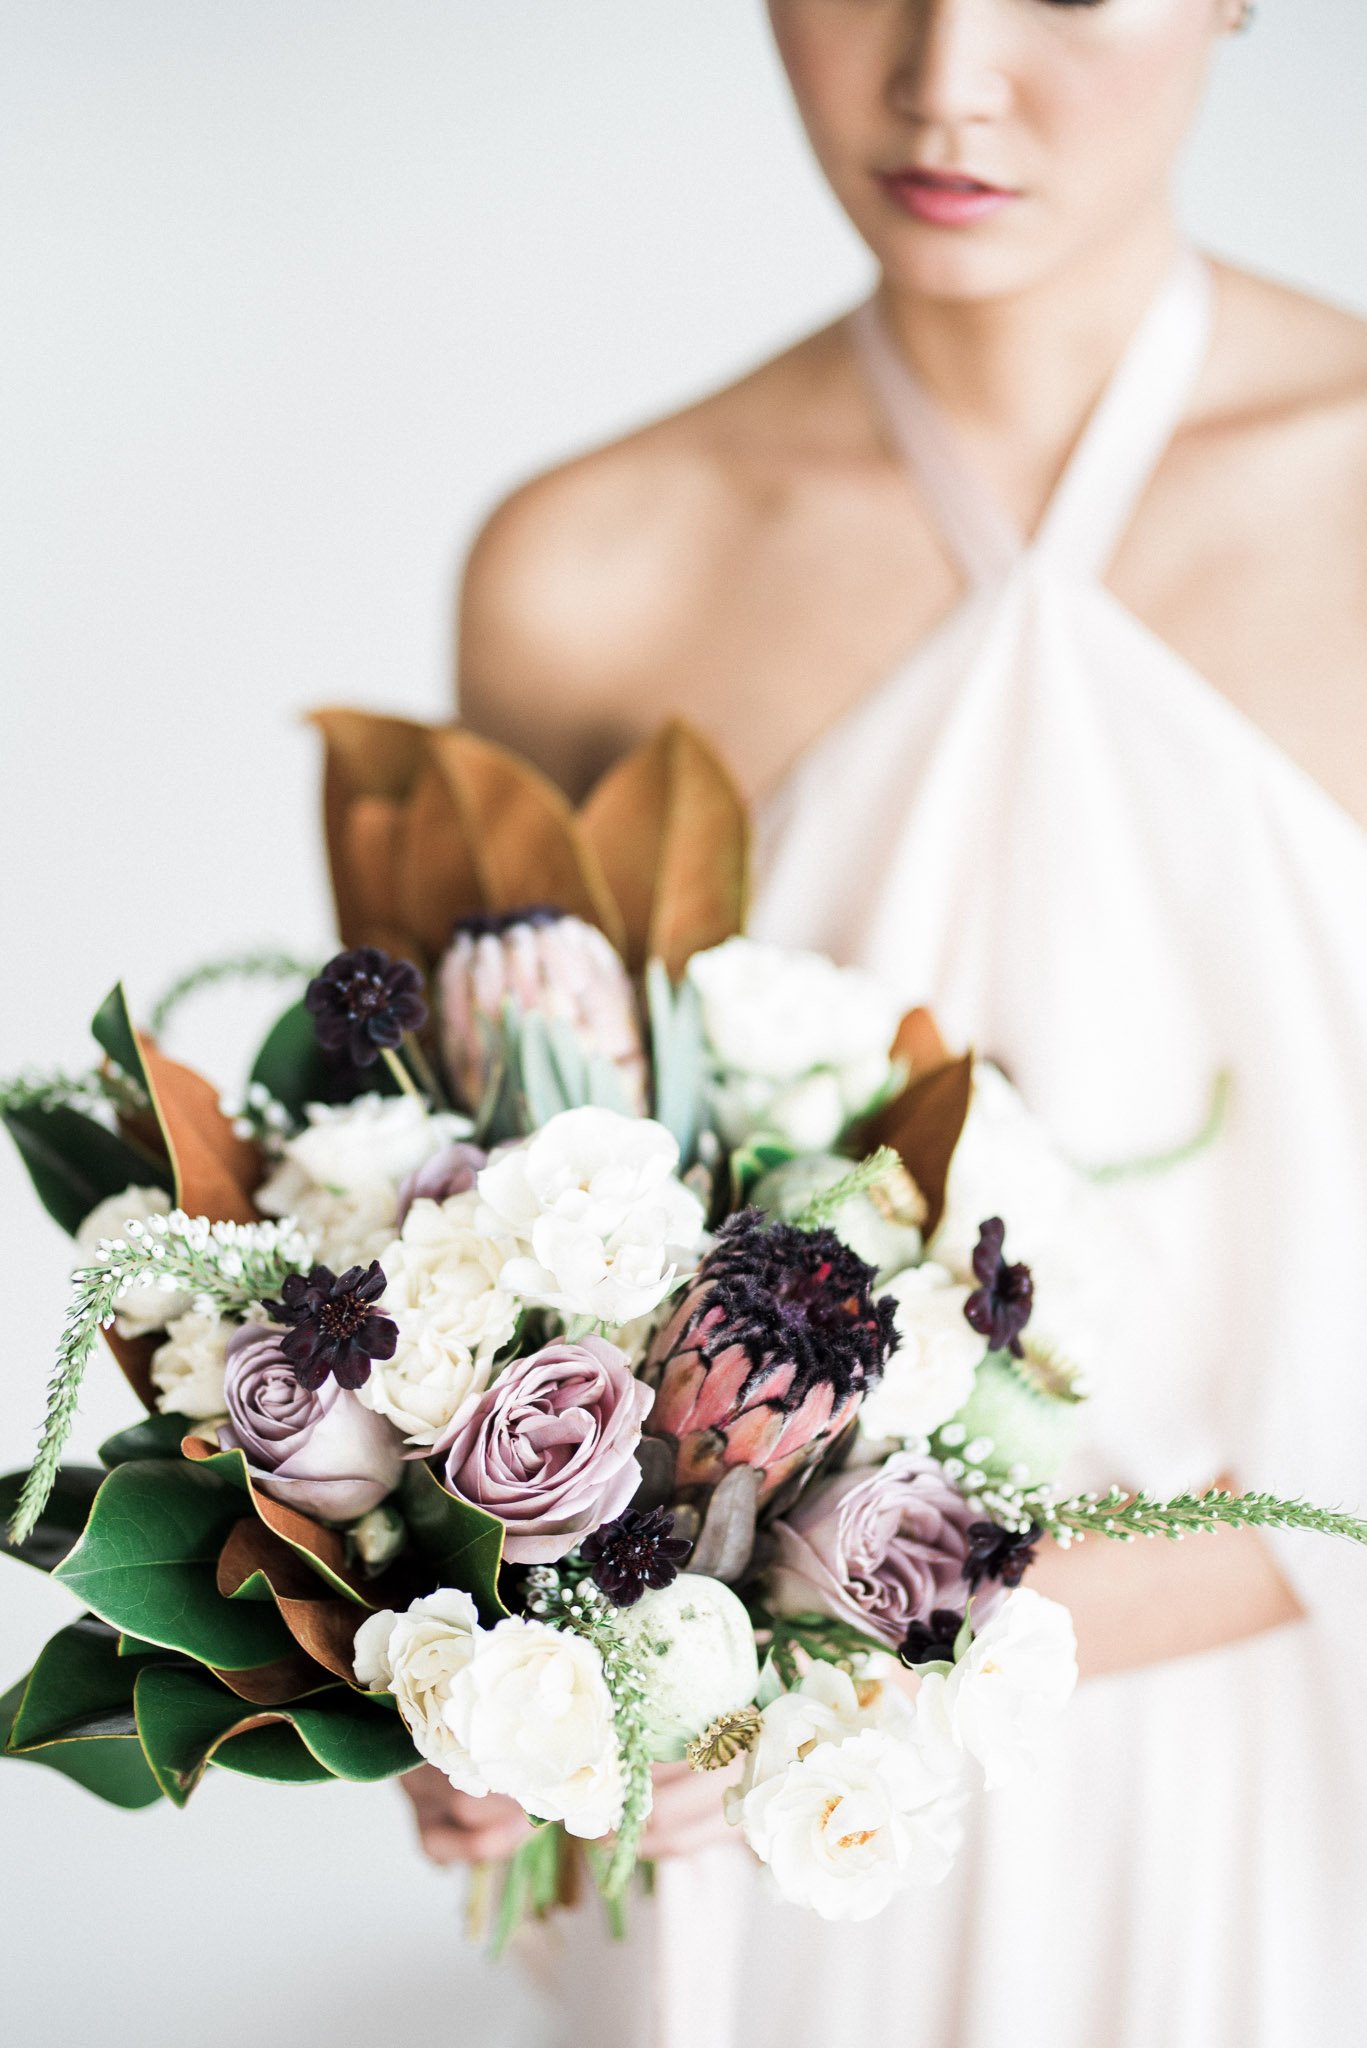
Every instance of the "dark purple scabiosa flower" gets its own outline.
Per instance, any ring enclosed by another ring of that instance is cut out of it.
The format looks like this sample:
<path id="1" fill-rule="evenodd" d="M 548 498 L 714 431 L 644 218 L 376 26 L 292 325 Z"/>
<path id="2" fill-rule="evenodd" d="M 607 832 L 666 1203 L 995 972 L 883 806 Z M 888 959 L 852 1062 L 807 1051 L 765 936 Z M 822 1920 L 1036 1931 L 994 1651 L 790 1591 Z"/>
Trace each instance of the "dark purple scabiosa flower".
<path id="1" fill-rule="evenodd" d="M 915 1621 L 910 1626 L 899 1651 L 903 1663 L 913 1667 L 931 1662 L 954 1662 L 954 1646 L 965 1619 L 963 1614 L 950 1609 L 935 1609 L 927 1621 Z"/>
<path id="2" fill-rule="evenodd" d="M 633 1606 L 647 1589 L 661 1589 L 673 1582 L 692 1547 L 688 1541 L 673 1537 L 674 1517 L 668 1510 L 657 1508 L 647 1511 L 629 1510 L 582 1540 L 579 1553 L 590 1566 L 592 1579 L 607 1598 L 619 1607 Z"/>
<path id="3" fill-rule="evenodd" d="M 384 1051 L 397 1048 L 406 1032 L 420 1030 L 428 1018 L 421 975 L 411 962 L 394 959 L 377 947 L 365 946 L 336 955 L 308 985 L 304 1001 L 314 1020 L 315 1036 L 325 1051 L 344 1051 L 357 1066 L 371 1066 Z"/>
<path id="4" fill-rule="evenodd" d="M 1003 1256 L 1005 1225 L 1001 1218 L 993 1218 L 981 1224 L 979 1240 L 972 1259 L 973 1271 L 980 1284 L 965 1304 L 964 1315 L 972 1328 L 987 1339 L 991 1351 L 1008 1351 L 1019 1359 L 1024 1353 L 1019 1337 L 1029 1321 L 1033 1305 L 1033 1284 L 1030 1268 L 1022 1263 L 1008 1265 Z"/>
<path id="5" fill-rule="evenodd" d="M 287 1329 L 278 1347 L 302 1387 L 317 1390 L 331 1374 L 340 1386 L 354 1390 L 368 1380 L 372 1361 L 393 1357 L 399 1332 L 393 1319 L 373 1306 L 386 1288 L 386 1276 L 376 1260 L 366 1268 L 356 1265 L 339 1276 L 320 1263 L 308 1275 L 290 1274 L 281 1285 L 281 1299 L 262 1304 L 271 1321 Z"/>
<path id="6" fill-rule="evenodd" d="M 676 1487 L 713 1487 L 730 1467 L 747 1464 L 760 1470 L 760 1504 L 770 1499 L 787 1479 L 818 1458 L 851 1421 L 865 1395 L 881 1378 L 885 1361 L 897 1345 L 893 1299 L 871 1297 L 875 1271 L 828 1230 L 807 1231 L 748 1209 L 723 1223 L 688 1295 L 650 1352 L 642 1375 L 658 1387 L 646 1433 L 677 1441 Z"/>
<path id="7" fill-rule="evenodd" d="M 1037 1522 L 1024 1531 L 1012 1531 L 985 1519 L 968 1527 L 964 1575 L 971 1589 L 975 1592 L 984 1581 L 998 1582 L 1010 1588 L 1018 1587 L 1034 1559 L 1043 1531 Z"/>

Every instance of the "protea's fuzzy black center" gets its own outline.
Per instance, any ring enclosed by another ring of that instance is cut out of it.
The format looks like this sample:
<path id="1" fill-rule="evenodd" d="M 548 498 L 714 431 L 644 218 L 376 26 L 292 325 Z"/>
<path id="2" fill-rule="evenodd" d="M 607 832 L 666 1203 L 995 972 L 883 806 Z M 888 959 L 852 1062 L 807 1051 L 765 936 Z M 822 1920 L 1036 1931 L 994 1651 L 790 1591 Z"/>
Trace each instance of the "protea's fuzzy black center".
<path id="1" fill-rule="evenodd" d="M 981 1224 L 979 1240 L 973 1256 L 973 1271 L 980 1284 L 965 1304 L 964 1314 L 971 1327 L 986 1338 L 992 1351 L 1009 1351 L 1018 1358 L 1024 1354 L 1019 1336 L 1029 1322 L 1033 1306 L 1033 1282 L 1030 1268 L 1024 1263 L 1008 1264 L 1003 1255 L 1005 1224 L 1001 1218 L 993 1218 Z"/>
<path id="2" fill-rule="evenodd" d="M 971 1590 L 975 1591 L 984 1580 L 998 1581 L 1012 1588 L 1019 1587 L 1034 1558 L 1043 1532 L 1039 1523 L 1032 1523 L 1026 1531 L 1012 1531 L 985 1520 L 970 1525 L 967 1531 L 964 1577 Z"/>
<path id="3" fill-rule="evenodd" d="M 672 1583 L 692 1547 L 687 1541 L 673 1537 L 674 1516 L 662 1507 L 647 1511 L 630 1510 L 585 1538 L 579 1550 L 591 1569 L 591 1577 L 608 1599 L 618 1606 L 635 1605 L 647 1588 L 660 1589 Z"/>
<path id="4" fill-rule="evenodd" d="M 377 947 L 361 947 L 335 956 L 309 984 L 304 1001 L 314 1020 L 315 1035 L 324 1050 L 343 1051 L 359 1066 L 373 1065 L 383 1051 L 396 1049 L 406 1032 L 420 1030 L 428 1018 L 421 974 L 410 961 L 396 960 Z"/>
<path id="5" fill-rule="evenodd" d="M 743 1346 L 752 1361 L 754 1385 L 768 1373 L 776 1359 L 791 1358 L 797 1370 L 784 1404 L 795 1411 L 814 1384 L 831 1383 L 838 1402 L 853 1392 L 863 1397 L 881 1378 L 885 1362 L 898 1344 L 892 1297 L 872 1298 L 875 1271 L 829 1230 L 805 1231 L 792 1224 L 772 1222 L 756 1209 L 744 1210 L 724 1223 L 698 1277 L 706 1292 L 698 1318 L 719 1306 L 724 1313 L 705 1344 L 709 1357 L 734 1344 Z M 753 1389 L 748 1382 L 741 1399 Z"/>
<path id="6" fill-rule="evenodd" d="M 918 1621 L 911 1623 L 900 1649 L 901 1660 L 910 1667 L 931 1662 L 954 1662 L 954 1644 L 964 1624 L 964 1614 L 947 1609 L 935 1609 L 928 1623 Z"/>
<path id="7" fill-rule="evenodd" d="M 502 913 L 473 913 L 457 920 L 452 929 L 452 941 L 464 934 L 474 938 L 486 936 L 501 937 L 514 927 L 525 926 L 538 929 L 557 923 L 570 914 L 552 904 L 535 903 Z"/>
<path id="8" fill-rule="evenodd" d="M 315 1265 L 307 1276 L 292 1273 L 282 1282 L 280 1299 L 262 1304 L 272 1321 L 287 1328 L 279 1348 L 302 1386 L 314 1391 L 332 1374 L 340 1386 L 356 1389 L 369 1377 L 372 1361 L 393 1357 L 397 1342 L 397 1327 L 392 1318 L 374 1306 L 386 1287 L 386 1277 L 377 1261 L 367 1267 L 355 1266 L 339 1276 L 323 1265 Z"/>

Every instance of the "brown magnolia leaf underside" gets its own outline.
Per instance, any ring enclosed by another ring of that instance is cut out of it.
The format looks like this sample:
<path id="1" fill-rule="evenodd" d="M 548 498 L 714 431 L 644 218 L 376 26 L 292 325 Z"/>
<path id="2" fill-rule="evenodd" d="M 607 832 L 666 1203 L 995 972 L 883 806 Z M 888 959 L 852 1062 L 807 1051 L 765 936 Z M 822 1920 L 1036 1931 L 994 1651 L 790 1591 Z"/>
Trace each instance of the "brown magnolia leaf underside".
<path id="1" fill-rule="evenodd" d="M 582 826 L 620 907 L 625 925 L 625 953 L 630 967 L 638 972 L 649 958 L 659 957 L 677 980 L 692 953 L 717 944 L 743 928 L 748 884 L 749 828 L 745 805 L 728 771 L 708 744 L 686 723 L 675 719 L 606 774 L 581 810 Z"/>
<path id="2" fill-rule="evenodd" d="M 124 1338 L 110 1325 L 102 1330 L 103 1337 L 130 1386 L 145 1409 L 154 1413 L 156 1405 L 156 1392 L 151 1377 L 151 1360 L 162 1339 L 159 1333 L 132 1339 Z"/>
<path id="3" fill-rule="evenodd" d="M 201 1075 L 162 1054 L 150 1037 L 139 1031 L 136 1040 L 174 1178 L 176 1203 L 189 1215 L 242 1223 L 252 1222 L 257 1216 L 251 1193 L 260 1178 L 260 1159 L 255 1145 L 239 1137 L 221 1107 L 218 1091 Z"/>
<path id="4" fill-rule="evenodd" d="M 332 1685 L 334 1676 L 301 1648 L 264 1666 L 235 1671 L 208 1667 L 219 1680 L 239 1697 L 254 1705 L 271 1706 L 280 1705 Z"/>
<path id="5" fill-rule="evenodd" d="M 318 1577 L 294 1549 L 258 1519 L 247 1515 L 234 1525 L 219 1557 L 216 1578 L 219 1592 L 229 1598 L 258 1571 L 269 1585 L 283 1620 L 301 1648 L 303 1664 L 312 1670 L 312 1682 L 323 1683 L 323 1672 L 355 1684 L 352 1648 L 356 1631 L 366 1612 L 350 1602 L 328 1594 Z M 284 1682 L 286 1666 L 297 1666 L 301 1660 L 281 1659 L 278 1666 L 263 1667 L 258 1683 Z M 302 1685 L 295 1685 L 294 1692 L 276 1691 L 274 1701 L 294 1697 L 311 1682 L 306 1668 Z M 243 1696 L 265 1701 L 266 1692 L 246 1692 Z M 248 1681 L 259 1677 L 255 1672 L 243 1674 Z"/>
<path id="6" fill-rule="evenodd" d="M 364 1584 L 348 1560 L 344 1537 L 336 1530 L 265 1494 L 248 1476 L 248 1492 L 252 1507 L 266 1529 L 283 1540 L 283 1544 L 317 1559 L 324 1572 L 350 1590 L 365 1612 L 371 1611 L 375 1603 L 370 1599 Z M 182 1440 L 182 1454 L 196 1463 L 219 1455 L 214 1445 L 189 1434 Z M 327 1585 L 308 1564 L 303 1565 L 315 1587 Z"/>
<path id="7" fill-rule="evenodd" d="M 870 1146 L 885 1144 L 894 1147 L 928 1203 L 925 1237 L 931 1237 L 943 1213 L 950 1164 L 963 1129 L 971 1097 L 973 1058 L 971 1053 L 947 1062 L 913 1080 L 900 1096 L 884 1107 L 873 1120 L 866 1137 Z"/>
<path id="8" fill-rule="evenodd" d="M 916 1078 L 947 1063 L 952 1057 L 940 1033 L 932 1012 L 924 1006 L 918 1006 L 902 1016 L 891 1050 L 891 1057 L 904 1065 L 910 1078 Z"/>

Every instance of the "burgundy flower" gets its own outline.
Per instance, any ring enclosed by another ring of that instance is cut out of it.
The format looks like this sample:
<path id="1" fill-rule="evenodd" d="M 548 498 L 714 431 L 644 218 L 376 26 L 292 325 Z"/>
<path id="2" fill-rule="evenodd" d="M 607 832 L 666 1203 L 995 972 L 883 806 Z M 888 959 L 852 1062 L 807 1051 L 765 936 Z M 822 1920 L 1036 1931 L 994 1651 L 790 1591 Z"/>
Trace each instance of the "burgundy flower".
<path id="1" fill-rule="evenodd" d="M 973 1270 L 980 1284 L 965 1305 L 964 1314 L 973 1330 L 986 1338 L 992 1351 L 1009 1350 L 1016 1358 L 1024 1355 L 1019 1336 L 1029 1321 L 1033 1305 L 1033 1284 L 1030 1268 L 1022 1263 L 1008 1265 L 1003 1256 L 1005 1225 L 1001 1218 L 993 1218 L 981 1224 L 979 1240 L 972 1259 Z"/>
<path id="2" fill-rule="evenodd" d="M 964 1624 L 964 1614 L 950 1609 L 935 1609 L 926 1622 L 916 1621 L 911 1624 L 900 1648 L 901 1661 L 912 1667 L 930 1662 L 955 1662 L 955 1642 Z"/>
<path id="3" fill-rule="evenodd" d="M 673 1536 L 674 1516 L 662 1507 L 647 1511 L 630 1510 L 585 1538 L 579 1552 L 592 1569 L 590 1575 L 603 1593 L 618 1607 L 634 1605 L 647 1588 L 661 1589 L 673 1582 L 692 1547 L 688 1541 Z"/>
<path id="4" fill-rule="evenodd" d="M 897 1651 L 915 1622 L 930 1625 L 937 1610 L 955 1610 L 961 1618 L 972 1592 L 967 1578 L 971 1509 L 935 1460 L 904 1451 L 891 1456 L 882 1465 L 845 1471 L 816 1485 L 771 1527 L 777 1550 L 769 1584 L 769 1600 L 777 1613 L 823 1613 L 845 1621 Z M 998 1584 L 974 1598 L 974 1621 L 980 1625 L 1004 1597 Z"/>
<path id="5" fill-rule="evenodd" d="M 336 955 L 308 985 L 304 1003 L 312 1015 L 317 1042 L 327 1051 L 343 1051 L 359 1066 L 372 1066 L 383 1051 L 397 1048 L 406 1032 L 420 1030 L 428 1016 L 421 975 L 412 963 L 394 959 L 377 947 L 365 946 Z"/>
<path id="6" fill-rule="evenodd" d="M 377 1260 L 366 1268 L 356 1265 L 339 1276 L 323 1265 L 315 1265 L 307 1276 L 292 1273 L 283 1280 L 280 1300 L 262 1303 L 273 1322 L 288 1326 L 279 1346 L 301 1386 L 316 1390 L 331 1374 L 343 1388 L 357 1388 L 368 1380 L 372 1361 L 393 1357 L 399 1332 L 393 1319 L 373 1306 L 385 1290 L 386 1277 Z"/>
<path id="7" fill-rule="evenodd" d="M 680 1489 L 714 1486 L 729 1466 L 750 1465 L 762 1471 L 761 1503 L 818 1456 L 848 1425 L 897 1343 L 891 1298 L 872 1300 L 873 1270 L 832 1233 L 767 1222 L 757 1210 L 747 1210 L 725 1222 L 690 1291 L 649 1355 L 643 1372 L 658 1388 L 647 1431 L 677 1440 L 675 1484 Z"/>
<path id="8" fill-rule="evenodd" d="M 1010 1588 L 1019 1586 L 1034 1559 L 1043 1532 L 1039 1523 L 1032 1523 L 1026 1531 L 1012 1531 L 986 1519 L 970 1525 L 967 1532 L 968 1544 L 965 1575 L 970 1586 L 975 1592 L 984 1581 L 996 1581 Z"/>

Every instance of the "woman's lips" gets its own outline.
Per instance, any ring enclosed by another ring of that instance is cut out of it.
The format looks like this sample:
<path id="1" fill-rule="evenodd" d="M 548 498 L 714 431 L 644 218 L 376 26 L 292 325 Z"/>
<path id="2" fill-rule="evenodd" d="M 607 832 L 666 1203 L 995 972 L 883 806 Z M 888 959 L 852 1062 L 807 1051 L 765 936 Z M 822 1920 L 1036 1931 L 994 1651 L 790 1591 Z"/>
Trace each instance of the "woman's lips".
<path id="1" fill-rule="evenodd" d="M 1007 188 L 997 187 L 967 175 L 917 169 L 879 175 L 878 181 L 883 190 L 911 216 L 928 224 L 945 227 L 971 226 L 996 214 L 1021 195 Z"/>

